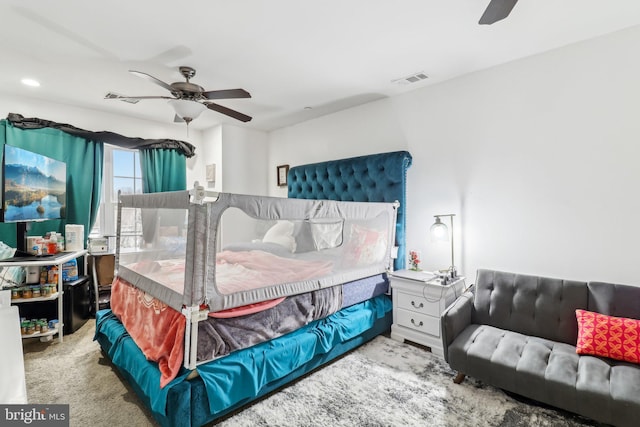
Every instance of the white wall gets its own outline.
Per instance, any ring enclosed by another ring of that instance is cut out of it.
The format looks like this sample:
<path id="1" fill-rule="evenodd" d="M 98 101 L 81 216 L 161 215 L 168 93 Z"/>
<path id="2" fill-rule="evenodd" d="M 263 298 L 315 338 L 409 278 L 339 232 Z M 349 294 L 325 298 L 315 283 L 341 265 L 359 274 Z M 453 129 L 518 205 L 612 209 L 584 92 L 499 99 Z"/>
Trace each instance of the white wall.
<path id="1" fill-rule="evenodd" d="M 267 169 L 268 141 L 266 132 L 248 129 L 237 126 L 225 124 L 217 126 L 202 132 L 202 141 L 196 145 L 196 152 L 193 173 L 197 180 L 209 190 L 244 194 L 267 195 Z M 216 175 L 215 186 L 209 187 L 206 181 L 206 167 L 210 164 L 216 164 Z"/>
<path id="2" fill-rule="evenodd" d="M 634 54 L 640 42 L 640 26 L 546 53 L 385 100 L 379 101 L 270 133 L 269 142 L 269 192 L 283 196 L 287 191 L 275 186 L 275 167 L 279 164 L 299 164 L 407 148 L 415 160 L 408 174 L 408 248 L 422 251 L 426 270 L 448 266 L 448 248 L 431 243 L 427 236 L 434 214 L 455 213 L 458 269 L 473 282 L 477 268 L 491 268 L 579 280 L 601 280 L 640 285 L 640 264 L 635 260 L 640 233 L 638 185 L 640 181 L 640 123 L 638 119 L 640 94 L 640 58 Z"/>
<path id="3" fill-rule="evenodd" d="M 197 148 L 196 175 L 205 177 L 206 164 L 216 164 L 216 185 L 212 188 L 207 186 L 205 178 L 199 179 L 208 190 L 221 191 L 242 194 L 267 195 L 267 166 L 268 142 L 266 133 L 231 125 L 222 125 L 203 132 L 202 142 Z M 222 216 L 222 244 L 243 241 L 249 241 L 255 238 L 254 231 L 255 221 L 250 218 L 240 211 L 231 209 Z"/>
<path id="4" fill-rule="evenodd" d="M 244 194 L 267 195 L 267 183 L 265 178 L 267 174 L 267 162 L 268 144 L 266 132 L 252 130 L 231 125 L 222 125 L 222 171 L 223 191 L 228 192 Z"/>
<path id="5" fill-rule="evenodd" d="M 222 126 L 217 126 L 202 132 L 202 143 L 196 147 L 196 154 L 195 158 L 196 162 L 195 170 L 196 180 L 208 190 L 221 192 L 223 188 L 222 163 Z M 206 179 L 206 165 L 215 164 L 215 181 L 212 186 Z M 190 181 L 189 186 L 194 184 Z"/>

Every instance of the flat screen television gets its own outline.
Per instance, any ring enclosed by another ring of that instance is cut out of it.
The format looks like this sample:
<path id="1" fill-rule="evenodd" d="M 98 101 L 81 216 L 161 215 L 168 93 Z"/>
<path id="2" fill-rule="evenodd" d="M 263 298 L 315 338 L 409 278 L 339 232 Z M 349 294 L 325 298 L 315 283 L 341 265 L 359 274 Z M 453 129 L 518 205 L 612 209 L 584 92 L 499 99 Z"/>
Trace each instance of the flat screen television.
<path id="1" fill-rule="evenodd" d="M 15 223 L 17 249 L 15 257 L 26 256 L 26 240 L 29 224 L 38 221 L 61 219 L 65 218 L 67 177 L 66 166 L 64 162 L 33 152 L 20 148 L 5 144 L 2 165 L 2 178 L 0 220 L 6 223 Z"/>
<path id="2" fill-rule="evenodd" d="M 65 163 L 37 153 L 9 145 L 5 145 L 3 161 L 2 210 L 2 222 L 23 222 L 47 220 L 64 218 L 66 209 L 66 186 L 67 176 Z"/>

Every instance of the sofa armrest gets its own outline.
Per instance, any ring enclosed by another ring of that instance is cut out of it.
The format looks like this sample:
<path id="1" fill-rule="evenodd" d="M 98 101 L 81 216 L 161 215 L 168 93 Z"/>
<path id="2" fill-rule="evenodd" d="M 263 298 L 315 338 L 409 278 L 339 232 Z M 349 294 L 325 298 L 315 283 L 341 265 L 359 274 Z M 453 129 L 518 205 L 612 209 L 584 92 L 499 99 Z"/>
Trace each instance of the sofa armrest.
<path id="1" fill-rule="evenodd" d="M 448 362 L 448 347 L 453 341 L 466 327 L 470 325 L 473 311 L 474 290 L 472 286 L 468 291 L 464 293 L 455 301 L 442 313 L 440 321 L 441 325 L 441 333 L 443 344 L 444 359 Z"/>

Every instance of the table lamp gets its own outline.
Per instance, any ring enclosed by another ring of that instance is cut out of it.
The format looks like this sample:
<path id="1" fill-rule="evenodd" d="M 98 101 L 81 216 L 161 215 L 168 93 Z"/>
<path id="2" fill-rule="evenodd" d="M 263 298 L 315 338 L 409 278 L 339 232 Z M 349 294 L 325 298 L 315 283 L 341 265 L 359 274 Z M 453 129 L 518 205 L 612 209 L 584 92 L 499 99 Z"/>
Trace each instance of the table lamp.
<path id="1" fill-rule="evenodd" d="M 435 223 L 431 226 L 430 231 L 431 236 L 434 241 L 450 241 L 451 251 L 451 265 L 449 268 L 449 277 L 453 278 L 457 277 L 457 272 L 455 267 L 454 258 L 453 224 L 453 218 L 456 214 L 443 214 L 441 215 L 433 215 L 436 219 Z M 442 222 L 441 217 L 449 217 L 451 226 L 450 231 L 446 224 Z"/>

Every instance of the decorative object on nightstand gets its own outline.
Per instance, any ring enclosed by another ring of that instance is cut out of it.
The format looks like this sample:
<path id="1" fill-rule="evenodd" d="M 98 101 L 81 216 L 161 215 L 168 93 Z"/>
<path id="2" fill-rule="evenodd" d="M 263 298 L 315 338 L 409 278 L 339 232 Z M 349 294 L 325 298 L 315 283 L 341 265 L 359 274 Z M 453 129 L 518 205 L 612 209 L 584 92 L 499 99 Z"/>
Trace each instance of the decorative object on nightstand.
<path id="1" fill-rule="evenodd" d="M 440 314 L 463 293 L 465 286 L 465 277 L 446 278 L 425 271 L 399 270 L 390 274 L 390 284 L 392 289 L 393 309 L 393 323 L 391 327 L 391 338 L 401 342 L 408 340 L 429 347 L 434 354 L 443 357 L 443 347 L 440 329 Z"/>
<path id="2" fill-rule="evenodd" d="M 448 270 L 450 279 L 457 277 L 457 273 L 454 261 L 454 247 L 453 224 L 453 218 L 456 214 L 442 214 L 440 215 L 433 215 L 436 219 L 435 223 L 431 226 L 430 231 L 433 240 L 438 241 L 449 241 L 451 250 L 451 265 Z M 449 230 L 446 224 L 441 221 L 441 217 L 449 217 L 451 226 Z"/>
<path id="3" fill-rule="evenodd" d="M 419 271 L 421 270 L 419 266 L 421 262 L 420 255 L 417 251 L 413 250 L 409 252 L 409 256 L 410 270 L 415 271 Z"/>

